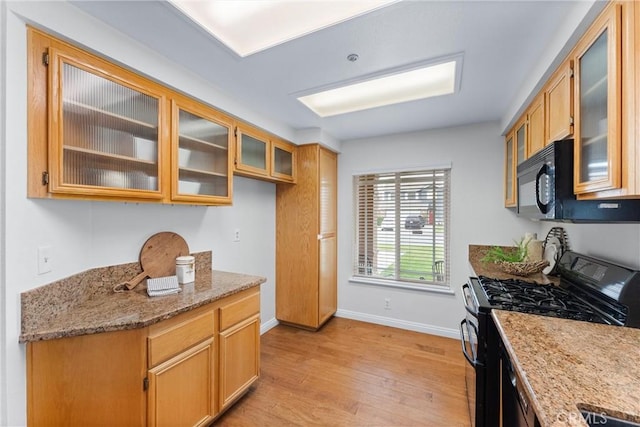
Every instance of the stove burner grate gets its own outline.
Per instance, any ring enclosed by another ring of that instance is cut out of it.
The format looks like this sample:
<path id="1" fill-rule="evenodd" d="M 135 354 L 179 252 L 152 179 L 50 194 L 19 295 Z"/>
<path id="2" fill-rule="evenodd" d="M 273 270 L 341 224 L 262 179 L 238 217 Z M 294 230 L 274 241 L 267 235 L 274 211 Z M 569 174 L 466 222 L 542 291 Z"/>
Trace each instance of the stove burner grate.
<path id="1" fill-rule="evenodd" d="M 497 280 L 482 276 L 478 278 L 489 302 L 494 307 L 507 310 L 578 320 L 601 323 L 609 323 L 588 304 L 582 301 L 564 289 L 553 285 L 542 285 L 515 279 Z"/>

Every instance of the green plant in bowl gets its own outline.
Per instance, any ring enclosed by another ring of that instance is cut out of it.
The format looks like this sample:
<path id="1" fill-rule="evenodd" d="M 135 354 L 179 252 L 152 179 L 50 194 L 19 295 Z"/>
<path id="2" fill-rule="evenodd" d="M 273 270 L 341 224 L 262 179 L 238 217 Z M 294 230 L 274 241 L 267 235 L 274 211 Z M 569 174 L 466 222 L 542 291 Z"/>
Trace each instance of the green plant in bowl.
<path id="1" fill-rule="evenodd" d="M 528 252 L 527 247 L 530 239 L 523 238 L 519 241 L 513 241 L 517 245 L 515 247 L 506 249 L 498 246 L 494 246 L 489 249 L 481 261 L 485 263 L 492 262 L 494 263 L 499 262 L 509 262 L 513 263 L 525 261 Z"/>

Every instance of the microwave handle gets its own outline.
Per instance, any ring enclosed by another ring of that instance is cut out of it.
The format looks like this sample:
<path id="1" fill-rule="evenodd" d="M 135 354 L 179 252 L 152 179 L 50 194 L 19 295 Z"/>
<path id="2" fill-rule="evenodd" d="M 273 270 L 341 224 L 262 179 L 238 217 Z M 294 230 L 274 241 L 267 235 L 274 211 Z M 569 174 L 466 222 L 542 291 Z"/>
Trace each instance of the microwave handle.
<path id="1" fill-rule="evenodd" d="M 536 196 L 536 203 L 541 213 L 547 214 L 549 210 L 549 204 L 545 204 L 541 202 L 540 195 L 540 180 L 543 175 L 548 175 L 549 171 L 549 166 L 545 163 L 541 167 L 536 176 L 535 184 Z"/>

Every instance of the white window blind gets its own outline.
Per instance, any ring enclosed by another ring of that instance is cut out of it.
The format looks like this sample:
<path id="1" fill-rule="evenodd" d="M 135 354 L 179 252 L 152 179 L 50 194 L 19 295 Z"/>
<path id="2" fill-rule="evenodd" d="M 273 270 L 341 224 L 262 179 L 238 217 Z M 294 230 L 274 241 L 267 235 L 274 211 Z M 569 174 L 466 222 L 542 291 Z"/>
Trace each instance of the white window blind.
<path id="1" fill-rule="evenodd" d="M 449 274 L 450 169 L 421 170 L 420 171 L 381 173 L 354 176 L 354 187 L 356 210 L 356 222 L 355 251 L 353 273 L 355 277 L 395 281 L 412 283 L 447 286 Z"/>

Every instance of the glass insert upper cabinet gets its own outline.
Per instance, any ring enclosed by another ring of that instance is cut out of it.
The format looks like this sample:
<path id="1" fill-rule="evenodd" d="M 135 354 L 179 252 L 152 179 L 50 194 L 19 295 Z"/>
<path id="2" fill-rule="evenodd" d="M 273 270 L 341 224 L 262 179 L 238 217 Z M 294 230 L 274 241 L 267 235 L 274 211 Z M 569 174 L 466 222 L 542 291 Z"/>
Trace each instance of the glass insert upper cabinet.
<path id="1" fill-rule="evenodd" d="M 162 195 L 160 175 L 162 129 L 164 97 L 160 92 L 144 85 L 135 75 L 106 62 L 77 51 L 62 51 L 51 47 L 49 51 L 49 165 L 49 191 L 56 193 L 85 194 L 95 196 L 110 196 L 160 199 Z"/>
<path id="2" fill-rule="evenodd" d="M 237 123 L 236 132 L 236 145 L 235 172 L 240 175 L 278 182 L 295 182 L 296 146 L 286 141 L 243 123 Z"/>
<path id="3" fill-rule="evenodd" d="M 621 6 L 616 4 L 611 4 L 596 21 L 576 48 L 575 61 L 575 134 L 574 153 L 575 157 L 574 180 L 574 192 L 580 194 L 620 187 L 621 171 L 621 115 L 619 97 L 621 93 L 621 38 L 620 34 L 621 22 Z"/>
<path id="4" fill-rule="evenodd" d="M 209 107 L 199 104 L 189 99 L 172 99 L 172 195 L 172 200 L 185 201 L 221 203 L 231 202 L 231 181 L 229 177 L 232 170 L 232 159 L 230 147 L 232 147 L 232 122 L 217 113 Z"/>
<path id="5" fill-rule="evenodd" d="M 527 120 L 525 114 L 522 119 L 516 126 L 515 136 L 516 144 L 516 166 L 522 162 L 526 159 L 527 149 Z"/>
<path id="6" fill-rule="evenodd" d="M 269 136 L 265 133 L 249 127 L 245 125 L 239 124 L 236 129 L 236 142 L 237 140 L 235 166 L 237 171 L 248 173 L 254 176 L 259 176 L 268 177 L 271 157 Z"/>
<path id="7" fill-rule="evenodd" d="M 515 207 L 517 202 L 516 197 L 516 163 L 515 165 L 516 152 L 514 140 L 514 132 L 510 132 L 505 139 L 505 166 L 504 170 L 505 174 L 504 185 L 505 183 L 504 196 L 504 203 L 505 207 Z"/>
<path id="8" fill-rule="evenodd" d="M 295 146 L 285 141 L 273 139 L 271 141 L 271 176 L 278 179 L 278 180 L 291 182 L 295 181 L 295 167 L 296 155 Z"/>

